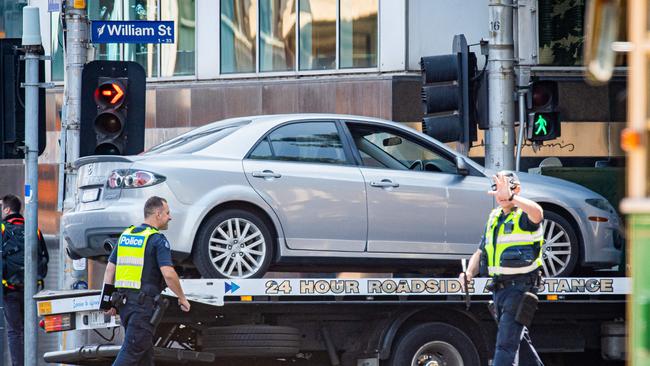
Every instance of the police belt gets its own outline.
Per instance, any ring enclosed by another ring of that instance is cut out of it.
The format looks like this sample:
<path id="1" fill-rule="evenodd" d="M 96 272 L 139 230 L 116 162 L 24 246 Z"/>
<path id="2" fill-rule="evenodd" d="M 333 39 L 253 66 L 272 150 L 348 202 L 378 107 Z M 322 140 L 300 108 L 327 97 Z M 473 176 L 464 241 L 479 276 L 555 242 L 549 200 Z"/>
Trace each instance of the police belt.
<path id="1" fill-rule="evenodd" d="M 505 289 L 505 288 L 517 286 L 528 286 L 535 287 L 539 285 L 539 274 L 537 270 L 527 274 L 515 276 L 498 276 L 493 279 L 493 285 L 495 290 Z"/>
<path id="2" fill-rule="evenodd" d="M 156 298 L 162 292 L 158 286 L 150 284 L 142 284 L 140 289 L 118 288 L 115 290 L 127 296 L 127 298 L 137 298 L 138 302 L 142 303 L 145 297 L 151 298 L 152 300 Z"/>

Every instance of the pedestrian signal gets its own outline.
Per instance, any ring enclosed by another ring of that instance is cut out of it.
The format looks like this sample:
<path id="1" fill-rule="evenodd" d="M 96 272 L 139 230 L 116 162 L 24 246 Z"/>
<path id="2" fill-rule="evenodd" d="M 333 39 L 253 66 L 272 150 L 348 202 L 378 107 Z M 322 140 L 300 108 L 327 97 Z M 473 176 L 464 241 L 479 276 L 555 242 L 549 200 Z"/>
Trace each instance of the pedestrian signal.
<path id="1" fill-rule="evenodd" d="M 533 84 L 532 93 L 532 106 L 529 110 L 526 134 L 526 138 L 531 141 L 537 142 L 541 142 L 555 139 L 561 135 L 561 122 L 558 110 L 558 92 L 557 83 L 552 81 L 542 81 Z"/>

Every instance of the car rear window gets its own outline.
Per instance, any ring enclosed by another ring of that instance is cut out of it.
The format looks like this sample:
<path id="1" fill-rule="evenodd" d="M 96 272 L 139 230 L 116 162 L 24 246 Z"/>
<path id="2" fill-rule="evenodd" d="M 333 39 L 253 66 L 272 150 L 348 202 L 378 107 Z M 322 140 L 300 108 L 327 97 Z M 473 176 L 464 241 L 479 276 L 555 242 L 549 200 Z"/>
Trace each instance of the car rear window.
<path id="1" fill-rule="evenodd" d="M 193 130 L 157 145 L 144 153 L 144 155 L 159 154 L 174 154 L 193 153 L 199 151 L 208 147 L 234 132 L 243 126 L 251 122 L 250 120 L 242 120 L 234 122 L 230 121 L 224 124 L 219 123 L 207 125 Z"/>

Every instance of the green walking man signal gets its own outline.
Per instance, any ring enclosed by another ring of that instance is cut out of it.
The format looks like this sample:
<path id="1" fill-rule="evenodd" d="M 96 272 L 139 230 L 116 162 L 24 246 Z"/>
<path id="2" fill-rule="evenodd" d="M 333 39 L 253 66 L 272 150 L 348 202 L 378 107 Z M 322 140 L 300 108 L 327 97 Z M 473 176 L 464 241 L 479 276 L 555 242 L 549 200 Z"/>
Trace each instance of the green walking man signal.
<path id="1" fill-rule="evenodd" d="M 526 138 L 531 141 L 536 142 L 541 142 L 555 139 L 559 137 L 561 133 L 560 118 L 558 112 L 532 112 L 534 113 L 529 113 L 526 131 Z"/>
<path id="2" fill-rule="evenodd" d="M 535 129 L 536 127 L 535 135 L 547 135 L 547 122 L 545 118 L 541 115 L 538 115 L 537 119 L 535 122 Z M 542 133 L 539 132 L 544 132 Z"/>

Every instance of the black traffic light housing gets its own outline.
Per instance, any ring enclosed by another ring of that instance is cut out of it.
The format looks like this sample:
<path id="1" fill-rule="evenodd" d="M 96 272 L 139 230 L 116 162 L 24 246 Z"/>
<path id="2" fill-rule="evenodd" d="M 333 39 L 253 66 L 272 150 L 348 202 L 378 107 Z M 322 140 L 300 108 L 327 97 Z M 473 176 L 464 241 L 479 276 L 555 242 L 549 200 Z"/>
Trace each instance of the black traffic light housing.
<path id="1" fill-rule="evenodd" d="M 477 63 L 475 54 L 470 52 L 463 34 L 454 37 L 454 53 L 446 55 L 430 56 L 421 58 L 422 88 L 423 121 L 422 122 L 423 132 L 442 142 L 460 141 L 466 143 L 477 140 L 476 125 L 476 106 L 473 89 Z"/>
<path id="2" fill-rule="evenodd" d="M 557 82 L 553 81 L 544 80 L 533 82 L 531 90 L 530 105 L 528 111 L 528 121 L 526 131 L 526 138 L 531 141 L 536 142 L 541 142 L 555 139 L 561 135 L 561 123 L 559 111 L 559 95 Z"/>
<path id="3" fill-rule="evenodd" d="M 81 118 L 80 138 L 81 136 L 80 157 L 91 155 L 134 155 L 144 151 L 144 142 L 146 95 L 146 76 L 143 67 L 136 62 L 126 61 L 94 61 L 85 65 L 82 73 Z"/>
<path id="4" fill-rule="evenodd" d="M 25 61 L 20 59 L 25 53 L 20 49 L 22 42 L 20 38 L 0 39 L 0 84 L 2 88 L 0 92 L 1 96 L 0 113 L 0 159 L 23 159 L 25 142 L 25 90 L 21 85 L 25 80 Z M 45 92 L 44 88 L 39 88 L 38 97 L 39 110 L 38 115 L 38 150 L 40 156 L 46 148 L 46 127 Z M 45 78 L 44 60 L 39 60 L 39 82 L 44 82 Z"/>

